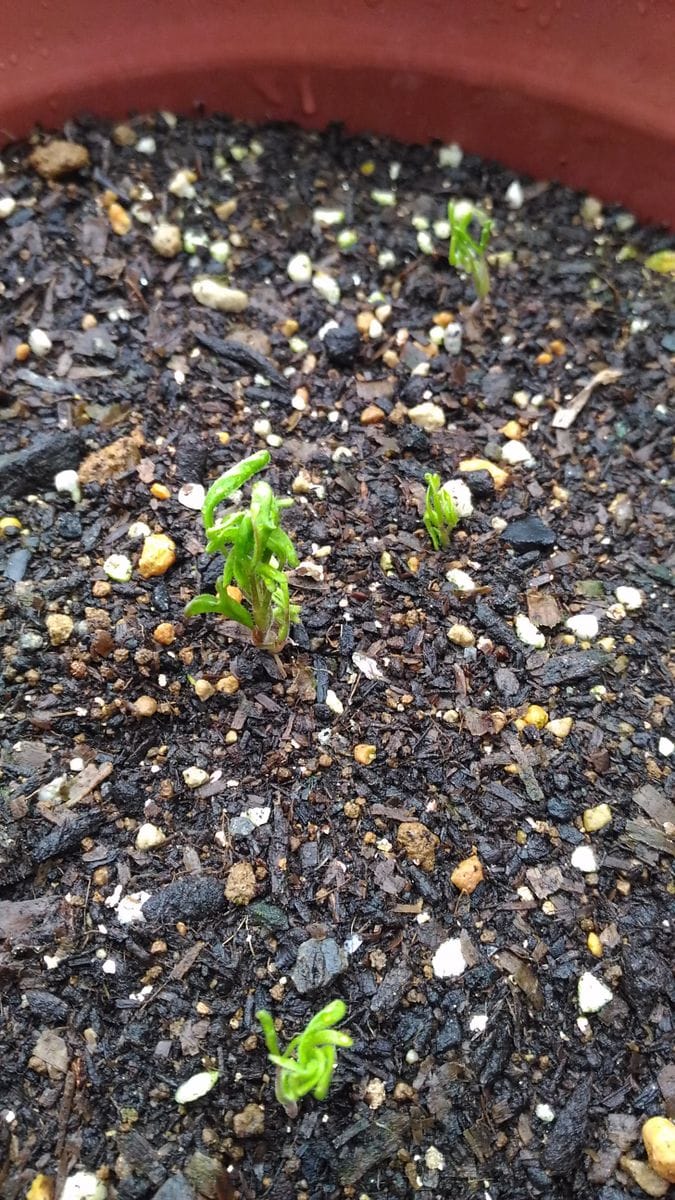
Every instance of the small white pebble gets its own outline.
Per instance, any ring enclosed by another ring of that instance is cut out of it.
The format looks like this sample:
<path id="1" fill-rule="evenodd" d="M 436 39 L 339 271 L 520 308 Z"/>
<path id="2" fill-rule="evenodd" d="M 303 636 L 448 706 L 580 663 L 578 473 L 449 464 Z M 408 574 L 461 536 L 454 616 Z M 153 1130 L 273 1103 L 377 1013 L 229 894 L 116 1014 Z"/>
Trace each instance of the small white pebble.
<path id="1" fill-rule="evenodd" d="M 146 136 L 141 138 L 140 138 L 136 144 L 136 150 L 140 153 L 147 155 L 155 155 L 157 147 L 154 137 L 150 136 Z"/>
<path id="2" fill-rule="evenodd" d="M 426 255 L 433 255 L 435 252 L 435 245 L 434 240 L 430 233 L 427 231 L 422 230 L 417 233 L 417 244 L 420 251 Z"/>
<path id="3" fill-rule="evenodd" d="M 373 189 L 370 194 L 373 201 L 381 207 L 390 207 L 395 206 L 397 201 L 395 192 L 389 190 Z"/>
<path id="4" fill-rule="evenodd" d="M 116 972 L 116 963 L 114 959 L 110 958 L 106 958 L 102 963 L 101 968 L 104 974 L 114 975 Z"/>
<path id="5" fill-rule="evenodd" d="M 613 999 L 613 993 L 605 984 L 589 971 L 583 973 L 579 979 L 577 988 L 578 1006 L 582 1013 L 593 1013 L 598 1011 Z"/>
<path id="6" fill-rule="evenodd" d="M 128 582 L 131 578 L 133 568 L 130 560 L 126 555 L 113 554 L 108 557 L 103 564 L 103 571 L 109 578 L 117 582 Z"/>
<path id="7" fill-rule="evenodd" d="M 438 162 L 440 167 L 445 168 L 456 168 L 460 166 L 463 159 L 463 151 L 459 144 L 454 142 L 449 144 L 441 146 L 438 152 Z"/>
<path id="8" fill-rule="evenodd" d="M 16 209 L 16 202 L 12 196 L 4 196 L 0 198 L 0 220 L 4 220 L 10 217 Z"/>
<path id="9" fill-rule="evenodd" d="M 239 289 L 230 287 L 215 278 L 205 276 L 195 280 L 192 285 L 191 290 L 196 301 L 205 307 L 217 311 L 238 313 L 244 311 L 248 305 L 249 301 L 248 293 Z"/>
<path id="10" fill-rule="evenodd" d="M 144 922 L 145 918 L 142 912 L 142 906 L 150 897 L 150 893 L 144 891 L 140 891 L 136 893 L 131 893 L 119 900 L 115 907 L 117 918 L 121 925 L 125 925 Z"/>
<path id="11" fill-rule="evenodd" d="M 194 172 L 187 168 L 180 168 L 173 176 L 168 185 L 168 191 L 173 195 L 183 199 L 191 199 L 195 197 L 196 191 L 193 185 L 195 181 L 196 177 Z"/>
<path id="12" fill-rule="evenodd" d="M 256 827 L 260 827 L 268 823 L 271 813 L 271 808 L 268 806 L 254 806 L 244 811 L 241 815 L 247 818 Z"/>
<path id="13" fill-rule="evenodd" d="M 461 976 L 468 965 L 463 952 L 460 938 L 453 938 L 445 941 L 438 947 L 432 959 L 432 967 L 434 975 L 438 978 L 455 978 Z"/>
<path id="14" fill-rule="evenodd" d="M 620 586 L 615 589 L 615 595 L 618 602 L 628 611 L 633 611 L 642 607 L 643 603 L 643 596 L 640 590 L 634 587 L 628 586 Z"/>
<path id="15" fill-rule="evenodd" d="M 511 466 L 521 465 L 519 464 L 530 466 L 534 464 L 534 459 L 531 453 L 524 443 L 515 439 L 511 439 L 506 442 L 501 450 L 501 460 Z"/>
<path id="16" fill-rule="evenodd" d="M 555 1118 L 555 1114 L 550 1105 L 543 1103 L 538 1103 L 535 1109 L 535 1114 L 538 1119 L 545 1123 L 549 1124 L 553 1122 Z"/>
<path id="17" fill-rule="evenodd" d="M 515 629 L 517 637 L 522 643 L 537 649 L 542 649 L 545 645 L 545 637 L 525 613 L 518 613 L 515 619 Z"/>
<path id="18" fill-rule="evenodd" d="M 524 202 L 524 192 L 522 186 L 518 180 L 514 180 L 507 189 L 505 195 L 507 206 L 513 210 L 517 210 L 521 208 Z"/>
<path id="19" fill-rule="evenodd" d="M 71 497 L 74 503 L 78 503 L 81 499 L 81 491 L 77 472 L 71 469 L 67 469 L 57 473 L 54 477 L 53 482 L 55 490 L 59 493 L 68 493 Z"/>
<path id="20" fill-rule="evenodd" d="M 166 836 L 160 828 L 148 822 L 141 825 L 138 830 L 135 841 L 136 848 L 140 851 L 146 851 L 161 846 L 166 840 Z"/>
<path id="21" fill-rule="evenodd" d="M 195 789 L 201 787 L 208 781 L 209 777 L 208 772 L 201 768 L 194 766 L 183 769 L 182 775 L 185 785 L 190 789 Z"/>
<path id="22" fill-rule="evenodd" d="M 300 252 L 293 256 L 289 261 L 287 267 L 287 273 L 292 282 L 300 284 L 305 284 L 311 281 L 313 270 L 313 265 L 309 256 L 305 253 Z"/>
<path id="23" fill-rule="evenodd" d="M 431 401 L 425 401 L 409 409 L 408 416 L 412 424 L 428 432 L 434 432 L 444 428 L 446 421 L 444 410 L 437 404 Z M 429 363 L 421 364 L 428 367 Z"/>
<path id="24" fill-rule="evenodd" d="M 149 526 L 144 522 L 138 521 L 133 523 L 128 527 L 127 535 L 130 540 L 143 540 L 150 535 L 151 531 Z"/>
<path id="25" fill-rule="evenodd" d="M 669 738 L 665 736 L 661 736 L 659 740 L 658 747 L 659 753 L 665 757 L 671 757 L 675 750 L 675 743 Z"/>
<path id="26" fill-rule="evenodd" d="M 341 292 L 339 284 L 334 278 L 324 271 L 317 271 L 312 278 L 312 286 L 319 295 L 330 304 L 338 304 L 341 297 Z"/>
<path id="27" fill-rule="evenodd" d="M 419 1054 L 415 1049 L 411 1048 L 406 1052 L 405 1059 L 406 1063 L 410 1065 L 419 1062 Z"/>
<path id="28" fill-rule="evenodd" d="M 452 322 L 445 327 L 443 339 L 443 345 L 446 353 L 455 356 L 461 352 L 462 346 L 462 328 L 460 324 L 456 322 Z"/>
<path id="29" fill-rule="evenodd" d="M 396 261 L 396 257 L 393 251 L 386 249 L 378 253 L 378 266 L 383 270 L 392 269 L 395 265 Z"/>
<path id="30" fill-rule="evenodd" d="M 106 1184 L 92 1172 L 83 1170 L 76 1172 L 68 1177 L 65 1182 L 61 1194 L 61 1200 L 105 1200 L 107 1193 Z"/>
<path id="31" fill-rule="evenodd" d="M 283 443 L 283 437 L 278 434 L 271 433 L 267 435 L 265 440 L 268 445 L 273 448 L 279 448 Z"/>
<path id="32" fill-rule="evenodd" d="M 344 707 L 342 702 L 333 689 L 328 689 L 326 693 L 325 702 L 331 711 L 338 716 L 342 715 L 344 711 Z"/>
<path id="33" fill-rule="evenodd" d="M 186 483 L 181 486 L 177 496 L 178 502 L 185 508 L 196 511 L 201 511 L 204 503 L 205 491 L 203 485 L 196 483 Z"/>
<path id="34" fill-rule="evenodd" d="M 459 479 L 451 479 L 443 484 L 440 490 L 450 495 L 456 510 L 460 518 L 468 517 L 472 514 L 473 510 L 472 496 L 469 488 L 463 480 Z"/>
<path id="35" fill-rule="evenodd" d="M 209 249 L 209 254 L 212 259 L 220 264 L 224 263 L 229 259 L 231 251 L 229 242 L 224 239 L 220 239 L 211 243 Z"/>
<path id="36" fill-rule="evenodd" d="M 597 872 L 598 866 L 594 851 L 592 847 L 585 844 L 581 844 L 575 848 L 571 856 L 571 865 L 575 868 L 584 873 L 593 873 Z"/>
<path id="37" fill-rule="evenodd" d="M 261 418 L 254 421 L 253 430 L 257 436 L 265 438 L 273 431 L 269 420 L 265 418 Z"/>
<path id="38" fill-rule="evenodd" d="M 340 209 L 316 208 L 313 213 L 313 219 L 316 224 L 321 227 L 329 227 L 341 224 L 345 221 L 345 214 L 344 210 Z"/>
<path id="39" fill-rule="evenodd" d="M 220 1075 L 217 1070 L 196 1073 L 179 1086 L 175 1093 L 175 1101 L 180 1104 L 190 1103 L 200 1098 L 209 1092 L 215 1085 Z"/>
<path id="40" fill-rule="evenodd" d="M 48 334 L 43 330 L 39 328 L 34 328 L 30 333 L 28 339 L 29 346 L 33 354 L 38 358 L 42 358 L 48 355 L 52 348 L 52 342 Z"/>
<path id="41" fill-rule="evenodd" d="M 427 1150 L 425 1154 L 425 1164 L 427 1169 L 435 1171 L 444 1171 L 446 1163 L 444 1155 L 436 1147 L 432 1145 Z"/>
<path id="42" fill-rule="evenodd" d="M 480 1033 L 484 1032 L 487 1025 L 488 1018 L 486 1013 L 478 1013 L 471 1017 L 469 1023 L 469 1031 L 476 1033 Z"/>
<path id="43" fill-rule="evenodd" d="M 473 592 L 477 586 L 469 574 L 458 568 L 453 568 L 446 573 L 446 579 L 456 591 L 465 592 Z"/>
<path id="44" fill-rule="evenodd" d="M 566 620 L 565 625 L 574 635 L 582 640 L 592 640 L 597 637 L 599 630 L 599 625 L 597 617 L 593 614 L 587 613 L 582 613 L 571 616 Z"/>

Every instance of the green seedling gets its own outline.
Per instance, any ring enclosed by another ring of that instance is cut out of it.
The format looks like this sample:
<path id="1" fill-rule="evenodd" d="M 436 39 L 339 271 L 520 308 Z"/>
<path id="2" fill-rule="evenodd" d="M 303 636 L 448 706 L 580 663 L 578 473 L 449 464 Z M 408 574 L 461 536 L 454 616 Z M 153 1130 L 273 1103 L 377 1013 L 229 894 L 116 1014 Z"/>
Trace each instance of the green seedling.
<path id="1" fill-rule="evenodd" d="M 461 516 L 450 492 L 442 488 L 441 478 L 438 474 L 428 473 L 424 476 L 427 488 L 423 521 L 435 551 L 448 546 L 451 533 L 459 521 Z"/>
<path id="2" fill-rule="evenodd" d="M 221 553 L 225 559 L 222 575 L 216 586 L 216 594 L 199 594 L 185 607 L 187 617 L 205 613 L 218 613 L 249 629 L 254 645 L 278 653 L 287 640 L 291 624 L 299 619 L 299 607 L 290 602 L 286 567 L 297 567 L 298 559 L 294 546 L 280 524 L 280 513 L 294 502 L 289 499 L 278 499 L 267 482 L 257 481 L 252 485 L 249 509 L 230 512 L 219 518 L 215 514 L 222 503 L 269 463 L 271 457 L 267 451 L 261 451 L 231 468 L 211 485 L 206 495 L 202 511 L 207 553 Z M 230 593 L 236 588 L 241 594 L 242 602 Z"/>
<path id="3" fill-rule="evenodd" d="M 276 1068 L 275 1096 L 290 1117 L 296 1117 L 298 1110 L 298 1101 L 310 1093 L 318 1100 L 324 1100 L 327 1096 L 336 1064 L 337 1048 L 353 1046 L 353 1040 L 347 1032 L 332 1029 L 346 1016 L 346 1006 L 342 1000 L 334 1000 L 317 1013 L 309 1022 L 302 1033 L 292 1038 L 285 1052 L 281 1053 L 272 1015 L 264 1009 L 255 1013 L 262 1028 L 269 1058 Z"/>
<path id="4" fill-rule="evenodd" d="M 494 223 L 480 210 L 465 202 L 455 203 L 451 201 L 448 205 L 448 220 L 450 225 L 449 264 L 455 268 L 471 275 L 478 300 L 482 300 L 488 295 L 490 288 L 490 277 L 485 255 Z M 480 228 L 480 234 L 478 242 L 470 234 L 469 227 L 474 220 Z"/>

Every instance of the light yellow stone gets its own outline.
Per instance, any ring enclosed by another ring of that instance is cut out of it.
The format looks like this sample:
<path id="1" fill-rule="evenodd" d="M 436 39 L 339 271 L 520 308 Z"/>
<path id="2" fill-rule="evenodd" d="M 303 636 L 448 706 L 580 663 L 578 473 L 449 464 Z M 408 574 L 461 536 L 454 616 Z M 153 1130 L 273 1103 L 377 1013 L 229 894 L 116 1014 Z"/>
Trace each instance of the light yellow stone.
<path id="1" fill-rule="evenodd" d="M 475 636 L 471 630 L 464 624 L 453 624 L 448 631 L 448 640 L 457 645 L 464 647 L 469 647 L 475 645 Z"/>
<path id="2" fill-rule="evenodd" d="M 545 728 L 546 732 L 553 734 L 556 737 L 563 739 L 569 735 L 573 726 L 573 719 L 570 717 L 563 717 L 549 721 Z"/>
<path id="3" fill-rule="evenodd" d="M 539 705 L 533 704 L 528 707 L 523 719 L 526 725 L 533 726 L 540 730 L 547 726 L 549 719 L 547 711 Z"/>
<path id="4" fill-rule="evenodd" d="M 139 573 L 144 579 L 163 575 L 174 564 L 176 557 L 176 551 L 175 542 L 167 535 L 162 533 L 152 534 L 145 538 L 138 566 Z"/>
<path id="5" fill-rule="evenodd" d="M 52 646 L 57 647 L 62 645 L 68 641 L 72 634 L 73 630 L 73 619 L 67 614 L 52 613 L 47 616 L 46 621 L 46 625 L 50 642 Z"/>
<path id="6" fill-rule="evenodd" d="M 594 931 L 588 934 L 587 943 L 587 947 L 589 951 L 594 957 L 599 958 L 603 957 L 603 948 L 599 937 Z"/>
<path id="7" fill-rule="evenodd" d="M 583 814 L 582 820 L 584 828 L 586 832 L 595 832 L 607 826 L 612 820 L 612 814 L 610 806 L 606 803 L 602 803 L 596 806 L 586 809 Z"/>
<path id="8" fill-rule="evenodd" d="M 18 518 L 11 516 L 0 518 L 0 535 L 4 535 L 5 532 L 10 529 L 22 529 L 21 522 Z"/>
<path id="9" fill-rule="evenodd" d="M 662 1178 L 675 1184 L 675 1124 L 666 1117 L 656 1116 L 648 1119 L 643 1127 L 642 1136 L 650 1165 L 655 1172 Z"/>
<path id="10" fill-rule="evenodd" d="M 353 756 L 356 762 L 361 765 L 368 766 L 372 764 L 376 757 L 376 747 L 371 744 L 360 743 L 355 746 L 353 750 Z"/>

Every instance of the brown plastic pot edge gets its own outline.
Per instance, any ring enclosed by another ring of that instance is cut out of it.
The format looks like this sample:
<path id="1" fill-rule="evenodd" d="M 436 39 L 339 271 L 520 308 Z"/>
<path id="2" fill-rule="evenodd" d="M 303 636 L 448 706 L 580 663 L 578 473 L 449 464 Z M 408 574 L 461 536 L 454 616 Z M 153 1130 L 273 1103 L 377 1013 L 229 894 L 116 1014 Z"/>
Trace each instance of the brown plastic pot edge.
<path id="1" fill-rule="evenodd" d="M 36 124 L 52 129 L 82 111 L 113 117 L 161 108 L 190 113 L 214 109 L 257 120 L 290 120 L 315 128 L 340 120 L 350 129 L 389 134 L 410 141 L 448 140 L 538 178 L 555 178 L 630 208 L 643 218 L 675 225 L 675 7 L 670 0 L 423 0 L 197 0 L 62 0 L 5 0 L 0 7 L 0 135 L 5 142 L 27 135 Z"/>

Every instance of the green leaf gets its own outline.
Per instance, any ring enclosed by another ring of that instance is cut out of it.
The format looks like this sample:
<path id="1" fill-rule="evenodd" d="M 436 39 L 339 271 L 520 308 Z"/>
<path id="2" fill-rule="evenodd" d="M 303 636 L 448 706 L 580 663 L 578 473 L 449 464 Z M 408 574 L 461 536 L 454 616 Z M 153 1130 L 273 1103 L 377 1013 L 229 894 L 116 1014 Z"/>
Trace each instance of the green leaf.
<path id="1" fill-rule="evenodd" d="M 240 489 L 250 477 L 266 467 L 270 461 L 271 457 L 268 451 L 262 450 L 232 467 L 213 483 L 206 494 L 203 510 L 203 520 L 205 529 L 209 530 L 214 524 L 214 514 L 218 506 L 234 492 Z"/>

